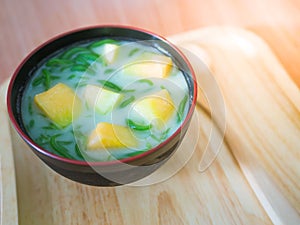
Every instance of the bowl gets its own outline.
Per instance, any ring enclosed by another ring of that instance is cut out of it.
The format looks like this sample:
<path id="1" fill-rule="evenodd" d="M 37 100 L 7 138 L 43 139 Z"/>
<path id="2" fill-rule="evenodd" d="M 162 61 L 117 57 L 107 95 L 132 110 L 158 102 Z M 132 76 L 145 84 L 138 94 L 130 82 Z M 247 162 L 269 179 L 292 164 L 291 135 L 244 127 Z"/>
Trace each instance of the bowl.
<path id="1" fill-rule="evenodd" d="M 151 174 L 167 161 L 176 150 L 184 137 L 189 126 L 196 102 L 197 94 L 197 85 L 194 72 L 189 62 L 179 49 L 164 38 L 154 33 L 138 28 L 123 26 L 106 25 L 108 26 L 96 26 L 78 29 L 60 35 L 51 39 L 34 50 L 23 60 L 14 73 L 9 84 L 7 96 L 7 104 L 9 117 L 13 126 L 19 135 L 39 158 L 52 169 L 61 175 L 79 183 L 96 186 L 114 186 L 127 184 L 141 179 Z M 188 112 L 180 127 L 167 139 L 157 146 L 143 153 L 130 157 L 118 160 L 108 161 L 83 161 L 66 158 L 59 156 L 40 146 L 30 137 L 24 126 L 21 107 L 24 90 L 30 79 L 40 64 L 50 55 L 67 46 L 83 41 L 102 37 L 113 38 L 119 38 L 140 41 L 154 41 L 156 47 L 165 51 L 170 55 L 175 63 L 183 73 L 188 86 L 188 93 L 189 97 L 188 106 Z M 25 147 L 24 151 L 29 150 Z"/>

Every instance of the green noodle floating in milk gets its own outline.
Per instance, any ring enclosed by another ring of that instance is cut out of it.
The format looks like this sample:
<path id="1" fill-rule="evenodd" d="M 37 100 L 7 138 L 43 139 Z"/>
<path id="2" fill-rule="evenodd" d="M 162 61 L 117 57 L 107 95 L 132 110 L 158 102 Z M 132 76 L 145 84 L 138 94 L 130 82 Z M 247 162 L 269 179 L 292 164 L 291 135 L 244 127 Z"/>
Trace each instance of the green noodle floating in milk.
<path id="1" fill-rule="evenodd" d="M 63 157 L 79 160 L 98 161 L 106 161 L 125 158 L 140 154 L 158 145 L 174 133 L 179 127 L 186 116 L 189 106 L 188 87 L 183 74 L 169 56 L 156 48 L 143 42 L 105 39 L 80 43 L 67 47 L 49 57 L 38 67 L 24 93 L 22 106 L 23 114 L 23 122 L 30 137 L 43 147 Z"/>

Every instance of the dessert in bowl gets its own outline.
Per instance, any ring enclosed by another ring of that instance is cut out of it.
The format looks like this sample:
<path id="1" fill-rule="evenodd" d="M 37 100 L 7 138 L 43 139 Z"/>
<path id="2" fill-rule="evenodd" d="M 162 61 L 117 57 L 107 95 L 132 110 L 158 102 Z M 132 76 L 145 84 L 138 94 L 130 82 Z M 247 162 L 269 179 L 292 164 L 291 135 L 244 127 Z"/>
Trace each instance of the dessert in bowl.
<path id="1" fill-rule="evenodd" d="M 21 64 L 15 72 L 9 85 L 7 99 L 8 112 L 13 125 L 19 134 L 31 148 L 35 154 L 51 168 L 60 174 L 72 180 L 86 184 L 100 186 L 112 186 L 125 184 L 136 181 L 150 174 L 167 161 L 175 151 L 184 137 L 194 111 L 197 94 L 197 86 L 194 73 L 187 59 L 176 47 L 160 36 L 137 28 L 121 26 L 97 26 L 71 31 L 54 38 L 34 50 Z"/>

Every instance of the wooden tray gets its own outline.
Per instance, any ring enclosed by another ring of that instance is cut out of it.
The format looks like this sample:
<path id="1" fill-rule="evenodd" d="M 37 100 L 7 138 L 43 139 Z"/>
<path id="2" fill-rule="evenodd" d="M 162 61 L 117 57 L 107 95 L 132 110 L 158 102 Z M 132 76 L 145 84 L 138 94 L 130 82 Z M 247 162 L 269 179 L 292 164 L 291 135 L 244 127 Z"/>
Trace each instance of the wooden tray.
<path id="1" fill-rule="evenodd" d="M 5 101 L 7 85 L 6 83 L 0 86 L 0 120 L 1 124 L 0 135 L 0 200 L 1 205 L 0 214 L 1 224 L 14 225 L 18 225 L 18 215 L 16 190 L 15 169 L 13 157 L 12 143 L 11 140 L 9 123 L 7 118 L 6 105 Z"/>
<path id="2" fill-rule="evenodd" d="M 0 138 L 2 185 L 2 224 L 41 225 L 54 224 L 205 224 L 272 224 L 267 213 L 254 193 L 240 168 L 254 168 L 256 160 L 271 176 L 280 190 L 298 212 L 300 211 L 300 166 L 299 162 L 300 136 L 300 99 L 299 90 L 269 48 L 261 39 L 249 32 L 239 29 L 218 27 L 203 29 L 174 36 L 170 40 L 202 59 L 210 69 L 224 97 L 226 109 L 226 128 L 225 141 L 221 143 L 220 151 L 215 161 L 209 160 L 202 164 L 207 152 L 212 152 L 211 160 L 218 149 L 214 149 L 215 143 L 211 142 L 211 131 L 216 127 L 211 118 L 214 118 L 217 125 L 222 124 L 222 120 L 214 117 L 208 111 L 215 100 L 213 96 L 207 101 L 205 97 L 209 88 L 205 87 L 204 73 L 208 73 L 201 62 L 191 59 L 204 92 L 198 99 L 201 107 L 197 107 L 195 116 L 185 139 L 175 156 L 167 164 L 154 174 L 154 179 L 162 182 L 146 186 L 127 186 L 112 188 L 91 187 L 73 182 L 53 172 L 38 159 L 25 145 L 12 129 L 10 138 L 5 111 L 5 105 L 1 103 L 1 134 Z M 185 166 L 173 176 L 173 170 L 177 168 L 178 163 Z M 248 161 L 243 152 L 251 153 L 252 160 Z M 3 84 L 1 90 L 5 90 L 7 84 Z M 193 153 L 193 142 L 197 147 Z M 238 157 L 240 164 L 238 164 L 234 155 Z M 14 169 L 16 176 L 16 186 L 14 178 Z M 17 205 L 15 187 L 17 190 Z M 188 161 L 190 152 L 192 156 Z M 222 138 L 221 132 L 218 138 Z"/>

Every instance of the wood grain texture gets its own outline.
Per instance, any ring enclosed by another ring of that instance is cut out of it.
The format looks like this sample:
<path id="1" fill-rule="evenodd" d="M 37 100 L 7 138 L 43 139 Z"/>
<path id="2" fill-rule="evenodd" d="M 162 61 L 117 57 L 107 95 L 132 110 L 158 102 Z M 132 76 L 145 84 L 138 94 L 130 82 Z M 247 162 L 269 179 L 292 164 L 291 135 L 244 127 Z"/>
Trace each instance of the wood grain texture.
<path id="1" fill-rule="evenodd" d="M 0 214 L 0 220 L 1 224 L 14 225 L 18 225 L 18 210 L 16 189 L 15 170 L 13 157 L 13 153 L 10 134 L 9 129 L 9 122 L 7 117 L 7 113 L 5 105 L 6 91 L 6 85 L 0 85 L 0 119 L 1 123 L 0 136 L 0 207 L 1 205 Z"/>
<path id="2" fill-rule="evenodd" d="M 0 0 L 0 50 L 6 54 L 0 54 L 0 63 L 1 67 L 0 82 L 11 76 L 16 67 L 27 54 L 38 45 L 58 34 L 80 27 L 101 24 L 122 24 L 142 27 L 166 36 L 201 27 L 216 25 L 230 25 L 250 29 L 265 39 L 270 45 L 289 74 L 300 88 L 300 80 L 299 67 L 300 59 L 298 55 L 300 43 L 299 37 L 300 19 L 300 5 L 298 0 L 250 0 L 241 0 L 237 1 L 229 0 L 220 1 L 216 0 L 155 0 L 151 1 L 145 0 L 87 0 L 83 1 L 79 0 L 56 0 L 48 1 L 30 0 L 26 1 L 12 0 Z"/>
<path id="3" fill-rule="evenodd" d="M 254 160 L 260 162 L 276 181 L 281 190 L 297 210 L 300 212 L 300 163 L 300 144 L 299 140 L 300 136 L 300 91 L 290 78 L 270 49 L 260 38 L 250 32 L 234 28 L 207 28 L 185 34 L 185 37 L 173 38 L 175 42 L 195 53 L 195 48 L 200 46 L 203 52 L 199 57 L 203 57 L 204 62 L 208 62 L 214 76 L 221 87 L 227 108 L 227 129 L 225 137 L 234 154 L 242 160 L 249 168 L 257 166 L 246 153 L 250 152 L 255 156 Z M 201 75 L 198 80 L 201 84 Z"/>

